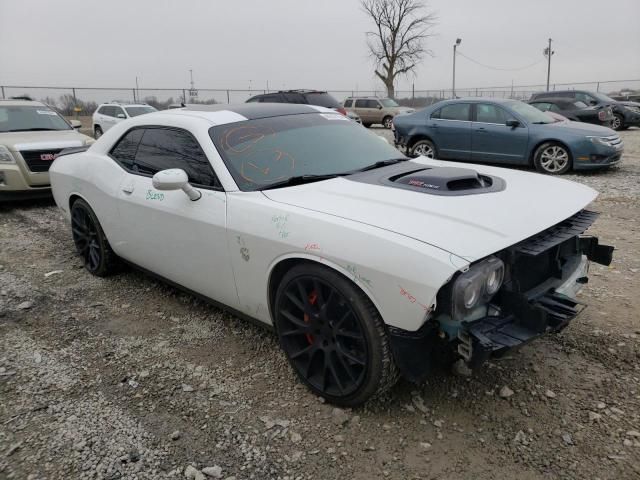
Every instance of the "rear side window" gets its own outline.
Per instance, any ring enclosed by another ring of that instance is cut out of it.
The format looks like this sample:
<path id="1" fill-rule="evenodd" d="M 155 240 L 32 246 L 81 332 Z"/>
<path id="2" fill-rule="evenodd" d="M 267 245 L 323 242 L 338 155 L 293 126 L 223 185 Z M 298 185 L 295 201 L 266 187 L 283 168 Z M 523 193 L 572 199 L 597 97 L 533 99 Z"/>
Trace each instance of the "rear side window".
<path id="1" fill-rule="evenodd" d="M 164 169 L 177 168 L 183 169 L 187 173 L 190 183 L 200 186 L 218 188 L 220 184 L 206 156 L 195 139 L 187 132 L 179 129 L 161 128 L 146 128 L 137 149 L 133 171 L 142 174 L 151 176 Z"/>
<path id="2" fill-rule="evenodd" d="M 307 93 L 303 96 L 305 96 L 308 104 L 313 105 L 320 106 L 328 108 L 339 108 L 340 106 L 339 102 L 328 93 Z"/>
<path id="3" fill-rule="evenodd" d="M 349 100 L 345 100 L 344 105 L 344 107 L 352 107 L 353 103 L 353 100 L 351 99 L 347 99 Z"/>
<path id="4" fill-rule="evenodd" d="M 471 105 L 466 103 L 455 103 L 457 104 L 446 105 L 440 109 L 440 116 L 436 118 L 447 120 L 453 120 L 466 121 L 470 120 L 470 115 Z"/>
<path id="5" fill-rule="evenodd" d="M 115 117 L 115 107 L 111 106 L 104 106 L 100 109 L 99 113 L 103 114 L 107 116 Z"/>
<path id="6" fill-rule="evenodd" d="M 476 104 L 476 122 L 484 123 L 505 124 L 507 119 L 506 112 L 501 108 L 495 105 L 491 104 Z"/>
<path id="7" fill-rule="evenodd" d="M 121 107 L 111 107 L 114 109 L 113 116 L 118 117 L 118 115 L 121 115 L 125 117 L 126 119 L 126 115 L 124 111 Z"/>
<path id="8" fill-rule="evenodd" d="M 359 99 L 355 101 L 355 107 L 358 108 L 367 108 L 367 100 L 363 99 Z"/>
<path id="9" fill-rule="evenodd" d="M 282 100 L 283 103 L 302 104 L 303 104 L 307 103 L 303 95 L 302 95 L 298 93 L 294 93 L 288 92 L 290 93 L 285 93 L 281 95 L 283 99 Z"/>
<path id="10" fill-rule="evenodd" d="M 126 170 L 132 170 L 138 146 L 145 130 L 138 127 L 138 129 L 131 130 L 124 135 L 118 142 L 111 152 L 110 155 L 122 165 Z"/>

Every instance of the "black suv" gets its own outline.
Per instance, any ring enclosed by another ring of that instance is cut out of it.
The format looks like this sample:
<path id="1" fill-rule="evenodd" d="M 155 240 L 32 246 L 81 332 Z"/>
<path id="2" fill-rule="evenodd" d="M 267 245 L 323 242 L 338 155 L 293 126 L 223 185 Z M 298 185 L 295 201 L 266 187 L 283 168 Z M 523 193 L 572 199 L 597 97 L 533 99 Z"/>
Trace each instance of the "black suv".
<path id="1" fill-rule="evenodd" d="M 257 95 L 248 99 L 246 103 L 254 102 L 267 103 L 281 103 L 306 104 L 320 106 L 333 109 L 347 116 L 347 112 L 339 102 L 326 91 L 310 90 L 287 90 Z"/>
<path id="2" fill-rule="evenodd" d="M 582 101 L 587 105 L 596 106 L 611 106 L 613 110 L 613 118 L 610 126 L 616 130 L 623 130 L 631 126 L 640 126 L 640 103 L 628 101 L 617 101 L 601 93 L 581 90 L 557 90 L 553 91 L 533 93 L 530 102 L 534 101 L 538 102 L 544 99 L 559 98 L 570 98 Z"/>

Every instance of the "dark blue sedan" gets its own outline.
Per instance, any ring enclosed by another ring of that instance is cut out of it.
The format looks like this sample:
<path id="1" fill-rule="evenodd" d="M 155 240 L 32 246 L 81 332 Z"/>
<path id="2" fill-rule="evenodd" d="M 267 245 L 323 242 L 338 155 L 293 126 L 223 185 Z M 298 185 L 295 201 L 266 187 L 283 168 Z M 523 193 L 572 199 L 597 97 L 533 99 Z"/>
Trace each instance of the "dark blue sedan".
<path id="1" fill-rule="evenodd" d="M 404 147 L 410 155 L 452 160 L 501 164 L 532 165 L 540 172 L 552 174 L 561 174 L 571 170 L 603 168 L 616 164 L 622 159 L 623 144 L 619 136 L 609 128 L 577 122 L 556 122 L 544 113 L 529 105 L 519 101 L 478 98 L 443 101 L 411 114 L 396 116 L 393 121 L 395 140 L 396 145 Z"/>

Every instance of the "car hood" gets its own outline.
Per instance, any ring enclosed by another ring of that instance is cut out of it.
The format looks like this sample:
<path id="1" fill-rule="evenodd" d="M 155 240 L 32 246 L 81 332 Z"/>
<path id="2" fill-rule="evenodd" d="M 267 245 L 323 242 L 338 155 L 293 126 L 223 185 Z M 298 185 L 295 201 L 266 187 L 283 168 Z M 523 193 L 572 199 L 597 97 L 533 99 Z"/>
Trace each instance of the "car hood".
<path id="1" fill-rule="evenodd" d="M 530 125 L 534 128 L 546 130 L 548 129 L 554 132 L 559 132 L 555 129 L 562 129 L 563 132 L 578 135 L 608 136 L 616 134 L 612 129 L 597 125 L 580 122 L 558 122 L 558 123 Z"/>
<path id="2" fill-rule="evenodd" d="M 264 195 L 274 201 L 343 218 L 373 226 L 415 239 L 439 248 L 470 262 L 477 260 L 517 243 L 572 216 L 596 198 L 597 192 L 589 187 L 569 181 L 544 175 L 500 168 L 440 161 L 421 157 L 412 161 L 418 169 L 422 166 L 470 168 L 486 175 L 492 175 L 505 180 L 506 186 L 502 191 L 469 195 L 445 196 L 407 190 L 390 186 L 364 183 L 343 177 L 304 185 L 263 191 Z"/>
<path id="3" fill-rule="evenodd" d="M 0 144 L 7 146 L 11 150 L 17 151 L 24 150 L 36 150 L 49 148 L 53 149 L 82 146 L 94 140 L 74 130 L 64 130 L 62 131 L 48 131 L 26 132 L 8 132 L 0 133 Z"/>

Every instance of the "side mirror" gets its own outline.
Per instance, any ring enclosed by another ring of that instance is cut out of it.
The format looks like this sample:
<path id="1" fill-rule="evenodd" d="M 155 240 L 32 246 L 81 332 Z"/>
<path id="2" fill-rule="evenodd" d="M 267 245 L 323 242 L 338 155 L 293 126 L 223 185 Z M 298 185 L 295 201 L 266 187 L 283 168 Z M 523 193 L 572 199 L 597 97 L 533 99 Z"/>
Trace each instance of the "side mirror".
<path id="1" fill-rule="evenodd" d="M 378 104 L 377 108 L 380 109 L 384 108 L 381 106 L 383 105 Z"/>
<path id="2" fill-rule="evenodd" d="M 79 120 L 75 120 L 73 119 L 71 120 L 70 121 L 70 125 L 76 130 L 80 130 L 82 126 L 82 124 Z"/>
<path id="3" fill-rule="evenodd" d="M 117 113 L 117 118 L 121 119 L 125 119 L 126 118 L 125 114 L 121 113 L 119 113 L 118 115 Z"/>
<path id="4" fill-rule="evenodd" d="M 598 102 L 594 100 L 592 100 L 588 103 L 592 106 L 594 106 L 598 104 Z"/>
<path id="5" fill-rule="evenodd" d="M 183 190 L 188 197 L 193 201 L 200 199 L 202 195 L 200 191 L 194 188 L 189 184 L 187 175 L 185 171 L 181 169 L 168 169 L 157 172 L 152 179 L 152 184 L 155 189 L 163 191 Z"/>
<path id="6" fill-rule="evenodd" d="M 518 120 L 512 119 L 508 119 L 506 122 L 506 126 L 513 128 L 520 126 L 520 122 Z"/>

